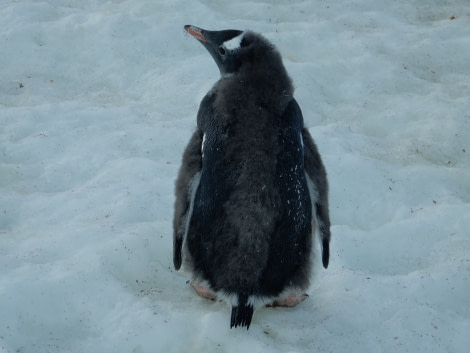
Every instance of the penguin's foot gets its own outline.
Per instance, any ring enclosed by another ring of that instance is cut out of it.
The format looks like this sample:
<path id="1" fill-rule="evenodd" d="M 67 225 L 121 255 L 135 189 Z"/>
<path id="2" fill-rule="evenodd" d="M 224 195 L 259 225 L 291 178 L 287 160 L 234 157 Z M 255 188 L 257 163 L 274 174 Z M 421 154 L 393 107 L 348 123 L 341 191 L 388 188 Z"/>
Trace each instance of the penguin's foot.
<path id="1" fill-rule="evenodd" d="M 271 304 L 267 304 L 268 307 L 293 307 L 302 302 L 307 298 L 308 298 L 308 294 L 303 294 L 299 295 L 295 293 L 290 293 L 288 296 L 283 298 L 277 299 L 272 303 Z"/>
<path id="2" fill-rule="evenodd" d="M 202 297 L 207 299 L 214 300 L 216 299 L 216 295 L 208 289 L 205 287 L 201 285 L 195 283 L 191 283 L 191 285 L 198 295 Z"/>

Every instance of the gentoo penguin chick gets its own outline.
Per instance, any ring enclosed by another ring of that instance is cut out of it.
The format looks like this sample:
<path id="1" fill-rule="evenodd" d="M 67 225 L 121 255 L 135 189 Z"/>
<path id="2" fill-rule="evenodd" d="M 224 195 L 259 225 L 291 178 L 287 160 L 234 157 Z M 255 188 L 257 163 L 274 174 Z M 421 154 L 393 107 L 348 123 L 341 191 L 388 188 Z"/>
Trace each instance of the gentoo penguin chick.
<path id="1" fill-rule="evenodd" d="M 223 298 L 232 306 L 231 327 L 246 326 L 248 330 L 255 309 L 262 305 L 294 306 L 306 298 L 304 291 L 308 288 L 312 262 L 312 240 L 317 229 L 322 250 L 323 267 L 327 268 L 329 259 L 330 225 L 328 207 L 328 187 L 326 173 L 316 146 L 304 125 L 302 113 L 293 95 L 293 86 L 276 48 L 261 35 L 248 31 L 230 30 L 210 31 L 187 25 L 184 29 L 194 37 L 209 51 L 220 71 L 221 77 L 202 100 L 197 116 L 197 128 L 186 147 L 176 184 L 176 195 L 174 219 L 174 265 L 177 271 L 184 261 L 185 268 L 192 273 L 192 285 L 199 295 L 212 299 Z"/>

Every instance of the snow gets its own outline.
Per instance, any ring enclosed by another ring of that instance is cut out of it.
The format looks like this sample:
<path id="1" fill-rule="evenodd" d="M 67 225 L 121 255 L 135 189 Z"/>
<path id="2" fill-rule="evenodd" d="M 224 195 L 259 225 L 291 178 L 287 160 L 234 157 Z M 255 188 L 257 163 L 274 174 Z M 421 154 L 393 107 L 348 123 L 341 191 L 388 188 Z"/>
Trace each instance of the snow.
<path id="1" fill-rule="evenodd" d="M 470 344 L 470 93 L 470 5 L 467 0 L 394 1 L 356 0 L 263 2 L 254 0 L 228 1 L 83 0 L 49 1 L 0 1 L 0 353 L 83 352 L 466 352 Z M 224 302 L 211 302 L 197 297 L 186 282 L 188 276 L 172 268 L 172 215 L 174 182 L 185 146 L 195 126 L 198 103 L 219 76 L 217 67 L 202 46 L 182 30 L 187 23 L 209 29 L 248 29 L 265 34 L 279 49 L 296 88 L 296 96 L 329 173 L 332 228 L 332 256 L 329 269 L 322 270 L 320 258 L 315 261 L 316 273 L 307 300 L 295 308 L 259 309 L 249 330 L 229 328 L 230 310 Z"/>

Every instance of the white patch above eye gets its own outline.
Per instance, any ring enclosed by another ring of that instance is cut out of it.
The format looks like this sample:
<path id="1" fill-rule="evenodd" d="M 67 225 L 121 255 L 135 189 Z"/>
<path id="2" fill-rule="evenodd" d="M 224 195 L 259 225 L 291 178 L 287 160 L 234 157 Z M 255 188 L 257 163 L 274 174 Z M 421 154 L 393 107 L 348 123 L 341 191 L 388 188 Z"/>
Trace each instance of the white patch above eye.
<path id="1" fill-rule="evenodd" d="M 240 48 L 242 40 L 243 40 L 244 32 L 241 33 L 241 34 L 223 43 L 226 49 L 231 50 L 235 50 Z"/>

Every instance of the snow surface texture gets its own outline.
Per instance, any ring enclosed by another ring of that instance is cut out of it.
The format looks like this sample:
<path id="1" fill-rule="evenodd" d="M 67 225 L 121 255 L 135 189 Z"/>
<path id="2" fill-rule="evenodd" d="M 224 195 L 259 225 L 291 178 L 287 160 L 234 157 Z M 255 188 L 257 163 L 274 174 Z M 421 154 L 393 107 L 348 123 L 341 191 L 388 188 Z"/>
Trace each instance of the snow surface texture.
<path id="1" fill-rule="evenodd" d="M 470 5 L 469 0 L 388 1 L 364 0 L 285 1 L 81 0 L 48 1 L 2 0 L 0 10 L 0 353 L 74 352 L 467 352 L 470 342 Z M 310 291 L 310 298 L 296 307 L 257 310 L 250 330 L 229 329 L 230 309 L 223 302 L 210 302 L 196 296 L 183 273 L 172 270 L 172 217 L 174 182 L 184 148 L 194 128 L 199 101 L 218 78 L 218 68 L 203 47 L 183 31 L 185 23 L 209 29 L 249 29 L 265 34 L 279 49 L 296 88 L 296 96 L 329 172 L 332 226 L 332 258 L 327 271 L 316 258 L 317 274 Z"/>

